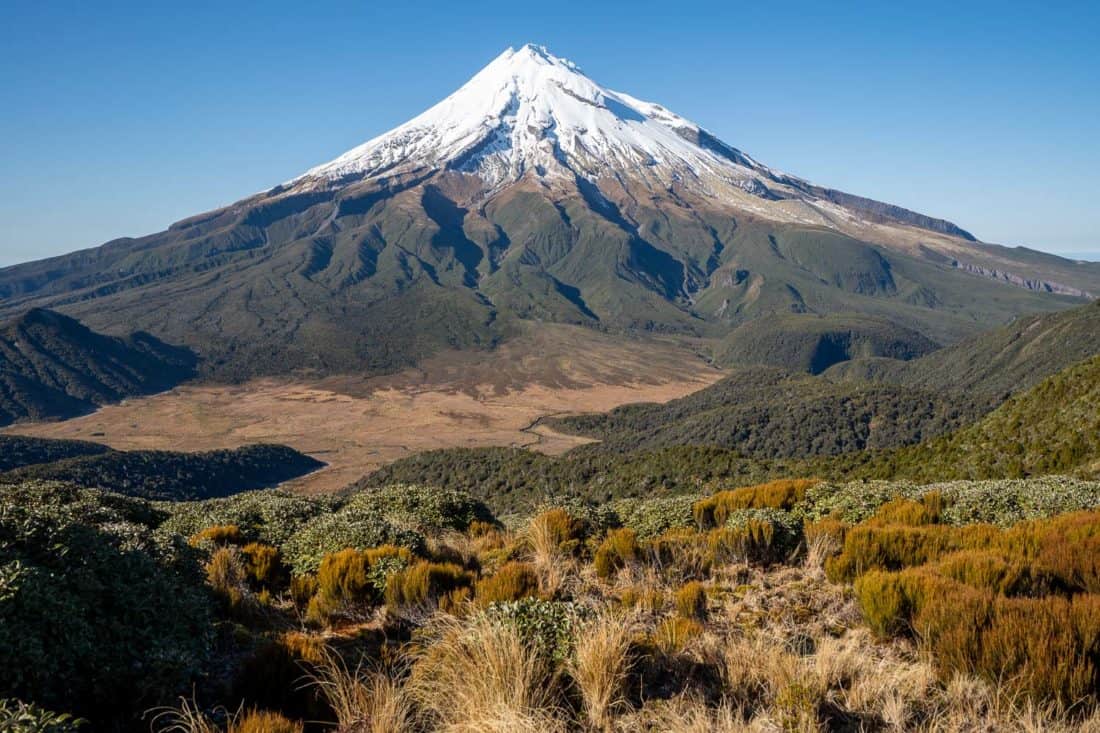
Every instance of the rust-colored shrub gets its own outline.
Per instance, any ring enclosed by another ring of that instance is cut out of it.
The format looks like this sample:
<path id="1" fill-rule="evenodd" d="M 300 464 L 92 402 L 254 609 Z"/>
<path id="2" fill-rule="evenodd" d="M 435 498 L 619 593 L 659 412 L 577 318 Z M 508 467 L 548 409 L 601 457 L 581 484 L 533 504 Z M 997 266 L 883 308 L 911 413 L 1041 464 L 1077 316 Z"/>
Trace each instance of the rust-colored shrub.
<path id="1" fill-rule="evenodd" d="M 295 575 L 291 577 L 289 589 L 291 598 L 295 606 L 300 610 L 304 610 L 318 590 L 318 583 L 316 577 L 312 575 Z"/>
<path id="2" fill-rule="evenodd" d="M 696 502 L 692 509 L 694 517 L 699 527 L 705 529 L 722 526 L 733 512 L 738 510 L 770 508 L 788 511 L 798 503 L 804 500 L 809 489 L 818 483 L 819 479 L 781 479 L 766 483 L 732 490 L 722 491 Z"/>
<path id="3" fill-rule="evenodd" d="M 478 604 L 485 605 L 493 602 L 506 601 L 514 601 L 523 598 L 537 595 L 539 588 L 539 577 L 536 569 L 532 564 L 523 562 L 509 562 L 500 567 L 494 575 L 479 580 L 476 586 L 476 596 Z"/>
<path id="4" fill-rule="evenodd" d="M 681 618 L 700 620 L 706 619 L 707 613 L 707 596 L 704 585 L 696 580 L 682 586 L 675 594 L 675 605 L 677 613 Z"/>
<path id="5" fill-rule="evenodd" d="M 921 526 L 938 523 L 942 515 L 943 505 L 942 495 L 937 492 L 929 492 L 919 501 L 898 497 L 880 506 L 866 523 L 867 525 L 882 526 L 890 525 Z"/>
<path id="6" fill-rule="evenodd" d="M 248 577 L 259 588 L 274 589 L 284 586 L 286 582 L 287 570 L 283 563 L 279 552 L 274 546 L 254 542 L 244 545 L 241 549 Z"/>
<path id="7" fill-rule="evenodd" d="M 227 728 L 227 733 L 303 733 L 304 727 L 301 722 L 291 721 L 277 712 L 252 710 L 236 717 Z"/>
<path id="8" fill-rule="evenodd" d="M 837 556 L 828 560 L 825 567 L 828 577 L 835 582 L 852 580 L 863 573 L 876 569 L 896 570 L 928 563 L 952 552 L 965 549 L 982 549 L 994 546 L 1000 539 L 1001 531 L 990 525 L 971 525 L 963 527 L 932 525 L 913 527 L 899 525 L 881 526 L 860 525 L 852 528 L 846 533 L 843 552 Z"/>
<path id="9" fill-rule="evenodd" d="M 222 546 L 213 552 L 205 567 L 207 582 L 213 591 L 231 612 L 242 612 L 248 598 L 248 590 L 246 584 L 246 572 L 240 551 L 235 546 Z"/>
<path id="10" fill-rule="evenodd" d="M 528 533 L 536 553 L 548 556 L 555 553 L 575 554 L 580 548 L 586 532 L 586 524 L 583 520 L 573 516 L 566 509 L 552 508 L 537 515 L 529 521 Z"/>
<path id="11" fill-rule="evenodd" d="M 674 616 L 666 619 L 659 624 L 651 636 L 650 643 L 665 654 L 674 654 L 683 650 L 689 641 L 701 635 L 705 629 L 698 620 L 686 618 L 679 616 Z"/>
<path id="12" fill-rule="evenodd" d="M 456 591 L 468 591 L 474 585 L 474 576 L 460 566 L 452 563 L 435 563 L 428 561 L 420 561 L 403 570 L 394 573 L 388 577 L 385 592 L 385 603 L 393 609 L 431 604 L 453 608 L 460 596 L 454 595 Z M 439 602 L 447 595 L 445 604 Z"/>
<path id="13" fill-rule="evenodd" d="M 593 563 L 597 576 L 603 578 L 609 578 L 619 570 L 636 561 L 640 553 L 640 549 L 634 529 L 623 528 L 609 531 L 594 554 Z"/>
<path id="14" fill-rule="evenodd" d="M 198 532 L 191 536 L 188 541 L 191 546 L 197 547 L 203 545 L 223 546 L 228 545 L 241 545 L 246 541 L 238 525 L 214 525 Z"/>
<path id="15" fill-rule="evenodd" d="M 665 532 L 650 541 L 647 545 L 651 561 L 667 574 L 687 578 L 702 578 L 709 572 L 714 562 L 715 553 L 708 543 L 708 536 L 688 528 L 675 528 Z"/>

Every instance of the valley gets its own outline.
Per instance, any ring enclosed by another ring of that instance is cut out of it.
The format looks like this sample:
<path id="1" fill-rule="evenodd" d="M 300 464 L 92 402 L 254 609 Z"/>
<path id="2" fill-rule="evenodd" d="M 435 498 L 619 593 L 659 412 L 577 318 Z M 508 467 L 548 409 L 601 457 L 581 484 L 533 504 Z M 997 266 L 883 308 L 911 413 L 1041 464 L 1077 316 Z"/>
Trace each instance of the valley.
<path id="1" fill-rule="evenodd" d="M 88 440 L 123 450 L 205 451 L 259 443 L 281 443 L 327 463 L 326 467 L 287 484 L 288 488 L 309 493 L 336 491 L 385 464 L 426 450 L 486 446 L 526 446 L 550 454 L 560 454 L 591 439 L 557 432 L 538 422 L 540 418 L 578 412 L 603 411 L 632 402 L 664 402 L 699 390 L 720 379 L 725 372 L 707 365 L 687 344 L 672 341 L 622 342 L 577 327 L 547 326 L 488 353 L 452 351 L 425 361 L 419 368 L 381 377 L 339 376 L 316 379 L 264 378 L 239 385 L 188 384 L 154 396 L 134 398 L 64 422 L 20 423 L 4 430 L 10 434 Z"/>

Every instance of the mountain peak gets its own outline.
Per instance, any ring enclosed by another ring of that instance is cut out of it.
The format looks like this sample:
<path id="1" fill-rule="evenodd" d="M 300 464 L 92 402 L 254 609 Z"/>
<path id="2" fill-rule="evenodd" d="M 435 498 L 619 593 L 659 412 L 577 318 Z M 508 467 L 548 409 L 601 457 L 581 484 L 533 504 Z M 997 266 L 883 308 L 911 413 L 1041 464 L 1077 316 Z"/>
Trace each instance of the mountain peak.
<path id="1" fill-rule="evenodd" d="M 509 48 L 448 97 L 410 121 L 310 171 L 292 183 L 324 184 L 329 181 L 415 170 L 455 170 L 479 176 L 491 190 L 529 175 L 552 181 L 556 178 L 596 180 L 605 174 L 643 182 L 647 188 L 664 189 L 675 183 L 709 191 L 717 183 L 740 183 L 756 174 L 756 165 L 729 146 L 703 143 L 714 139 L 695 124 L 659 106 L 609 89 L 588 78 L 574 62 L 555 56 L 544 47 L 529 43 L 517 49 Z"/>

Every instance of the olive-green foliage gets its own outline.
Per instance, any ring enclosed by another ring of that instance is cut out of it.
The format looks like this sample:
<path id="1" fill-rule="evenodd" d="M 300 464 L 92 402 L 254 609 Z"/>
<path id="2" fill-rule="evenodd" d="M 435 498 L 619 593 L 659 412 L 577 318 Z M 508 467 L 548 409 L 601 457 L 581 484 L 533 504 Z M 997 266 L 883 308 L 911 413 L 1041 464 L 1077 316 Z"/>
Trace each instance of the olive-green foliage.
<path id="1" fill-rule="evenodd" d="M 275 546 L 296 574 L 316 572 L 324 555 L 347 548 L 366 549 L 387 543 L 404 546 L 418 552 L 424 548 L 423 532 L 434 532 L 446 529 L 465 529 L 474 521 L 491 522 L 493 518 L 486 508 L 464 492 L 420 486 L 393 486 L 347 494 L 341 497 L 303 497 L 279 491 L 246 492 L 232 497 L 196 502 L 156 505 L 171 514 L 160 530 L 164 535 L 179 534 L 190 536 L 212 525 L 237 525 L 244 537 Z"/>
<path id="2" fill-rule="evenodd" d="M 555 601 L 529 597 L 520 600 L 490 603 L 481 613 L 487 617 L 510 625 L 517 629 L 525 640 L 541 653 L 558 662 L 564 661 L 570 656 L 579 624 L 587 618 L 590 612 L 587 607 L 573 602 Z"/>
<path id="3" fill-rule="evenodd" d="M 548 421 L 556 429 L 599 439 L 603 450 L 619 453 L 684 445 L 721 447 L 759 458 L 788 458 L 825 455 L 911 444 L 961 427 L 979 418 L 993 406 L 988 399 L 950 393 L 920 390 L 897 385 L 836 382 L 804 374 L 796 375 L 772 368 L 737 368 L 725 379 L 685 397 L 662 404 L 635 404 L 622 406 L 606 413 L 559 418 Z"/>
<path id="4" fill-rule="evenodd" d="M 534 566 L 529 563 L 513 561 L 504 564 L 492 575 L 479 580 L 476 587 L 476 601 L 481 605 L 500 602 L 515 601 L 539 594 L 539 576 Z"/>
<path id="5" fill-rule="evenodd" d="M 155 505 L 169 515 L 159 530 L 165 535 L 176 534 L 189 537 L 209 527 L 217 525 L 236 525 L 247 537 L 281 548 L 309 519 L 337 509 L 339 505 L 336 500 L 325 497 L 305 497 L 280 490 L 245 491 L 229 497 L 189 502 L 163 502 Z"/>
<path id="6" fill-rule="evenodd" d="M 385 544 L 401 545 L 422 553 L 425 540 L 420 533 L 394 524 L 388 520 L 382 507 L 363 504 L 352 506 L 344 507 L 332 513 L 319 516 L 308 521 L 284 544 L 283 550 L 291 567 L 298 573 L 311 572 L 318 568 L 324 556 L 348 548 L 365 549 Z"/>
<path id="7" fill-rule="evenodd" d="M 31 700 L 46 707 L 70 711 L 104 725 L 155 705 L 165 703 L 187 688 L 189 678 L 201 670 L 211 643 L 211 607 L 197 555 L 181 538 L 165 541 L 151 531 L 164 515 L 142 500 L 48 483 L 32 482 L 0 487 L 0 645 L 5 663 L 0 664 L 0 696 Z"/>
<path id="8" fill-rule="evenodd" d="M 364 480 L 370 484 L 417 483 L 468 490 L 499 514 L 518 513 L 526 515 L 543 504 L 545 496 L 559 496 L 564 488 L 580 499 L 598 504 L 621 498 L 656 498 L 691 492 L 700 493 L 707 482 L 717 480 L 746 484 L 796 472 L 788 470 L 785 464 L 742 457 L 727 450 L 713 448 L 675 447 L 624 454 L 612 453 L 588 446 L 581 446 L 560 457 L 552 457 L 522 449 L 508 448 L 449 449 L 420 453 L 384 466 Z"/>
<path id="9" fill-rule="evenodd" d="M 1 435 L 0 440 L 0 472 L 4 472 L 25 466 L 41 464 L 81 456 L 102 454 L 111 450 L 108 446 L 94 442 L 54 439 L 15 435 Z"/>
<path id="10" fill-rule="evenodd" d="M 651 498 L 631 498 L 617 500 L 610 505 L 610 509 L 614 513 L 617 524 L 633 530 L 639 539 L 651 539 L 673 528 L 686 527 L 693 524 L 692 506 L 700 497 L 694 493 L 685 495 Z"/>
<path id="11" fill-rule="evenodd" d="M 1100 356 L 1096 356 L 1050 377 L 1025 392 L 1016 395 L 974 425 L 929 442 L 861 458 L 860 474 L 925 480 L 1013 478 L 1079 471 L 1096 475 L 1094 464 L 1100 457 Z"/>
<path id="12" fill-rule="evenodd" d="M 831 517 L 852 523 L 858 523 L 870 517 L 884 504 L 899 497 L 917 501 L 931 492 L 939 493 L 942 504 L 940 521 L 955 525 L 986 523 L 1006 526 L 1028 519 L 1037 519 L 1079 510 L 1100 507 L 1100 481 L 1085 481 L 1062 476 L 1049 476 L 1029 479 L 1004 480 L 956 481 L 921 484 L 908 481 L 859 481 L 844 483 L 821 483 L 808 490 L 805 503 L 797 509 L 810 520 Z"/>
<path id="13" fill-rule="evenodd" d="M 55 713 L 32 704 L 28 704 L 17 700 L 0 699 L 0 731 L 7 733 L 74 733 L 85 726 L 85 721 L 66 713 Z"/>
<path id="14" fill-rule="evenodd" d="M 639 559 L 641 552 L 634 529 L 622 528 L 608 532 L 598 547 L 593 558 L 593 566 L 598 577 L 609 578 L 616 572 Z"/>
<path id="15" fill-rule="evenodd" d="M 421 485 L 396 484 L 382 487 L 364 488 L 354 484 L 344 505 L 347 510 L 363 507 L 380 507 L 384 509 L 386 519 L 392 523 L 424 533 L 431 533 L 446 529 L 466 531 L 474 521 L 493 522 L 493 516 L 486 506 L 464 490 L 444 489 Z"/>

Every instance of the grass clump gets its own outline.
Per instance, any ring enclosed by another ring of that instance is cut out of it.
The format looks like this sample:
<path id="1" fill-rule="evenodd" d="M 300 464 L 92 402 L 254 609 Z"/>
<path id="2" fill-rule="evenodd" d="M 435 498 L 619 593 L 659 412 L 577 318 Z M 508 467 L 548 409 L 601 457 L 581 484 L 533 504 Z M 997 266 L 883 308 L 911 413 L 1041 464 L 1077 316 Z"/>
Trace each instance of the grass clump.
<path id="1" fill-rule="evenodd" d="M 506 601 L 514 601 L 538 595 L 539 589 L 539 576 L 536 568 L 530 563 L 514 561 L 503 564 L 493 575 L 477 581 L 475 597 L 478 603 L 483 606 L 492 603 Z"/>
<path id="2" fill-rule="evenodd" d="M 674 601 L 677 614 L 682 618 L 700 620 L 705 620 L 707 616 L 707 596 L 704 584 L 697 581 L 693 581 L 686 584 L 676 591 Z"/>
<path id="3" fill-rule="evenodd" d="M 472 589 L 474 585 L 474 575 L 460 566 L 452 563 L 436 563 L 428 561 L 419 561 L 404 569 L 391 574 L 387 581 L 384 596 L 387 606 L 392 610 L 432 606 L 437 606 L 445 610 L 454 610 Z"/>
<path id="4" fill-rule="evenodd" d="M 593 559 L 593 567 L 598 577 L 607 579 L 619 570 L 638 560 L 641 552 L 635 531 L 629 528 L 624 528 L 609 531 L 595 552 Z"/>

